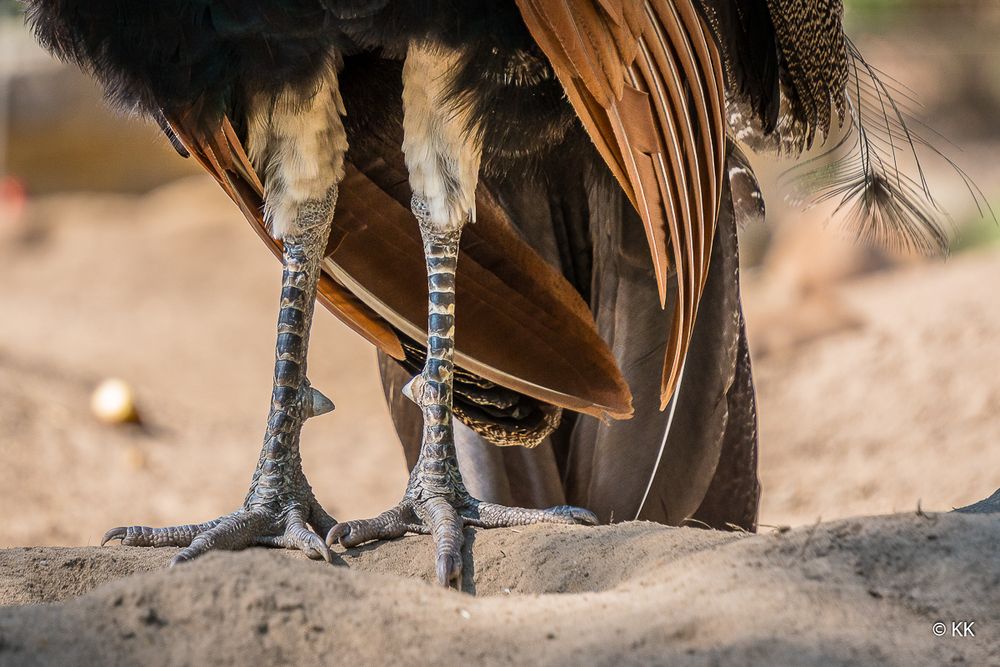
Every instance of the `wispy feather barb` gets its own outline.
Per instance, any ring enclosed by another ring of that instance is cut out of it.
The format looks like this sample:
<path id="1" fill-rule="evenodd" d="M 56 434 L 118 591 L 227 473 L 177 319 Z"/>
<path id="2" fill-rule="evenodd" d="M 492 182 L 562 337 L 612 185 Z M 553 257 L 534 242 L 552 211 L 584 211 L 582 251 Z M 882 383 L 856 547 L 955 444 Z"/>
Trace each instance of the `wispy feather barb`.
<path id="1" fill-rule="evenodd" d="M 898 85 L 864 60 L 855 45 L 848 40 L 849 75 L 846 97 L 848 124 L 842 129 L 840 138 L 833 147 L 789 172 L 795 188 L 794 200 L 814 204 L 837 201 L 837 211 L 863 242 L 899 250 L 916 251 L 929 254 L 947 251 L 949 242 L 948 225 L 950 218 L 934 198 L 921 162 L 922 154 L 930 153 L 945 160 L 962 179 L 981 213 L 990 208 L 980 190 L 965 172 L 912 128 L 921 125 L 911 111 L 912 97 Z"/>

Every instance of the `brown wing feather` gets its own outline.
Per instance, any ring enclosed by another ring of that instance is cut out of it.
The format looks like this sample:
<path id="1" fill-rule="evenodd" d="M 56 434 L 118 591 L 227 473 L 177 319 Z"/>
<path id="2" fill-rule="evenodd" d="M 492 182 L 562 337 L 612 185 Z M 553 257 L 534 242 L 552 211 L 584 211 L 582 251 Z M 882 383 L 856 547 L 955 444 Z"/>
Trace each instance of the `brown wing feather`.
<path id="1" fill-rule="evenodd" d="M 598 333 L 591 312 L 576 290 L 517 235 L 503 210 L 483 187 L 477 195 L 477 222 L 464 228 L 456 299 L 456 359 L 460 367 L 499 384 L 555 405 L 600 417 L 626 418 L 632 415 L 631 394 L 607 344 Z M 336 246 L 327 263 L 338 278 L 395 327 L 416 341 L 425 338 L 426 294 L 422 242 L 408 206 L 411 194 L 401 153 L 388 161 L 379 159 L 349 167 L 342 186 L 331 244 Z"/>
<path id="2" fill-rule="evenodd" d="M 665 302 L 669 269 L 675 271 L 678 301 L 665 360 L 660 401 L 665 407 L 676 387 L 697 315 L 698 303 L 705 284 L 720 201 L 725 162 L 725 121 L 723 103 L 723 74 L 721 56 L 692 0 L 518 0 L 518 5 L 531 34 L 550 61 L 570 101 L 609 168 L 640 215 L 646 231 L 661 300 Z"/>
<path id="3" fill-rule="evenodd" d="M 172 129 L 188 151 L 214 178 L 241 210 L 253 229 L 278 258 L 282 255 L 281 244 L 267 233 L 263 215 L 263 187 L 228 119 L 224 117 L 221 125 L 215 134 L 208 134 L 188 125 L 185 118 L 168 118 Z M 396 334 L 382 318 L 325 273 L 320 280 L 317 297 L 322 304 L 350 328 L 361 335 L 386 353 L 398 359 L 405 358 L 402 346 Z"/>
<path id="4" fill-rule="evenodd" d="M 457 291 L 458 337 L 455 355 L 460 366 L 491 381 L 555 405 L 600 417 L 627 418 L 632 415 L 631 394 L 612 354 L 598 333 L 589 309 L 572 286 L 517 235 L 504 211 L 483 187 L 477 194 L 478 222 L 466 228 Z M 419 341 L 426 337 L 426 278 L 420 234 L 408 206 L 411 197 L 402 152 L 371 158 L 360 168 L 347 163 L 319 289 L 319 300 L 340 319 L 392 357 L 403 358 L 397 330 Z M 227 118 L 212 135 L 188 126 L 183 119 L 169 119 L 171 126 L 189 151 L 239 206 L 258 235 L 280 257 L 281 245 L 268 234 L 262 214 L 262 186 Z"/>

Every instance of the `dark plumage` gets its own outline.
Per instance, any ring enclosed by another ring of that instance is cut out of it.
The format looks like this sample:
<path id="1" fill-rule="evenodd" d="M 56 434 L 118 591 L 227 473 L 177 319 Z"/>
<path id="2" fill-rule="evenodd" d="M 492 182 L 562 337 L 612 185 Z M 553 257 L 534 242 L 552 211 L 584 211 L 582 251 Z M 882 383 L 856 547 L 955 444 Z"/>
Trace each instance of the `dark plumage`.
<path id="1" fill-rule="evenodd" d="M 313 0 L 189 0 L 143 3 L 140 11 L 131 0 L 28 0 L 26 16 L 40 42 L 59 57 L 75 63 L 96 77 L 104 85 L 111 102 L 124 109 L 154 116 L 195 106 L 205 123 L 218 118 L 230 106 L 237 106 L 256 94 L 274 94 L 287 83 L 309 86 L 324 64 L 329 47 L 345 40 L 336 30 L 322 4 Z"/>
<path id="2" fill-rule="evenodd" d="M 773 133 L 777 126 L 780 108 L 779 75 L 779 52 L 772 15 L 765 1 L 702 0 L 702 7 L 727 57 L 726 69 L 730 94 L 733 98 L 746 104 L 760 124 L 762 131 L 766 134 Z"/>
<path id="3" fill-rule="evenodd" d="M 574 158 L 596 158 L 547 61 L 530 38 L 513 3 L 497 0 L 480 1 L 472 13 L 458 0 L 345 0 L 185 0 L 173 3 L 152 3 L 138 11 L 131 0 L 28 0 L 27 18 L 40 42 L 58 56 L 82 67 L 103 83 L 109 99 L 118 108 L 158 119 L 170 112 L 196 113 L 196 121 L 209 126 L 227 111 L 244 109 L 255 96 L 274 96 L 290 85 L 308 90 L 330 57 L 330 49 L 365 58 L 365 66 L 387 74 L 395 68 L 397 94 L 400 62 L 410 41 L 428 39 L 450 46 L 462 45 L 465 55 L 455 78 L 451 104 L 469 106 L 483 139 L 486 172 L 505 175 L 545 174 L 535 161 L 566 147 Z M 363 119 L 354 125 L 353 139 L 364 141 L 369 134 L 390 135 L 399 127 L 399 117 L 386 118 L 374 107 L 397 107 L 399 97 L 377 97 L 360 91 L 367 104 L 351 106 L 386 122 L 378 126 Z"/>

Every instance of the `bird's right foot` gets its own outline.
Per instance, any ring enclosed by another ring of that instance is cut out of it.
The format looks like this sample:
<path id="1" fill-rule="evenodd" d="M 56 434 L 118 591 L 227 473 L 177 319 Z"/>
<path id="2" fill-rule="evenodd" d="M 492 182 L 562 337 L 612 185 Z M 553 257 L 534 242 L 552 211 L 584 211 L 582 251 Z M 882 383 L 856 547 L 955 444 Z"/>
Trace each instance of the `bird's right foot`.
<path id="1" fill-rule="evenodd" d="M 286 492 L 267 494 L 259 486 L 252 491 L 243 507 L 231 513 L 205 523 L 156 528 L 141 526 L 118 527 L 110 530 L 103 537 L 101 546 L 112 540 L 119 539 L 123 545 L 141 547 L 184 547 L 171 561 L 171 566 L 189 560 L 213 550 L 240 550 L 254 545 L 302 550 L 311 559 L 322 559 L 332 563 L 332 555 L 323 538 L 337 522 L 319 504 L 304 477 L 299 483 L 288 485 Z"/>

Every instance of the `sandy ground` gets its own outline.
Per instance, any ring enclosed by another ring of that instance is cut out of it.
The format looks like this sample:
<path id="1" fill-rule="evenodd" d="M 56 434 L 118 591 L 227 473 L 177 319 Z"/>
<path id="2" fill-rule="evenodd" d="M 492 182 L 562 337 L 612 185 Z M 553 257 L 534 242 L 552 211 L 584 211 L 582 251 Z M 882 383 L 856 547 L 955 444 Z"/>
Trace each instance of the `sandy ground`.
<path id="1" fill-rule="evenodd" d="M 798 525 L 815 520 L 910 510 L 918 506 L 944 511 L 989 496 L 1000 484 L 1000 373 L 1000 292 L 1000 253 L 994 247 L 824 286 L 812 286 L 790 301 L 773 301 L 769 284 L 784 280 L 781 276 L 759 275 L 746 291 L 751 346 L 757 348 L 756 369 L 761 428 L 762 522 Z M 802 252 L 800 262 L 810 262 L 808 252 Z"/>
<path id="2" fill-rule="evenodd" d="M 465 588 L 476 597 L 427 585 L 412 576 L 428 576 L 432 550 L 429 537 L 404 538 L 375 548 L 338 552 L 338 566 L 308 561 L 299 555 L 265 550 L 216 555 L 169 570 L 162 568 L 173 551 L 122 548 L 12 549 L 0 553 L 0 605 L 71 599 L 61 604 L 0 607 L 0 665 L 103 664 L 518 664 L 849 665 L 996 664 L 1000 657 L 1000 612 L 994 593 L 1000 582 L 1000 559 L 982 557 L 1000 550 L 1000 516 L 909 515 L 845 521 L 778 534 L 747 536 L 635 523 L 595 528 L 538 528 L 471 533 Z M 974 621 L 973 636 L 952 637 L 952 621 Z M 935 623 L 946 623 L 944 637 L 935 637 Z"/>
<path id="3" fill-rule="evenodd" d="M 987 664 L 999 662 L 1000 516 L 929 515 L 986 497 L 1000 485 L 999 421 L 1000 251 L 993 249 L 839 282 L 816 278 L 814 265 L 791 267 L 779 255 L 747 278 L 747 309 L 755 353 L 761 416 L 762 525 L 797 527 L 749 536 L 631 524 L 593 529 L 538 529 L 473 533 L 464 586 L 475 598 L 426 586 L 432 572 L 431 543 L 420 537 L 343 553 L 334 568 L 283 552 L 222 553 L 171 571 L 162 570 L 172 551 L 92 547 L 108 527 L 125 523 L 160 525 L 203 520 L 233 510 L 242 499 L 257 453 L 269 392 L 278 265 L 206 178 L 175 182 L 146 196 L 59 195 L 33 201 L 21 218 L 0 224 L 0 508 L 0 547 L 71 545 L 76 548 L 9 548 L 0 553 L 1 664 L 132 664 L 384 662 L 613 663 L 732 664 Z M 402 456 L 381 400 L 372 349 L 323 312 L 317 319 L 309 376 L 338 404 L 335 413 L 308 423 L 303 445 L 306 470 L 320 499 L 339 519 L 371 515 L 397 500 L 405 482 Z M 122 377 L 136 387 L 143 426 L 112 427 L 99 424 L 87 408 L 93 386 L 106 377 Z M 934 622 L 976 620 L 976 639 L 935 638 Z M 894 517 L 845 518 L 899 511 Z"/>

